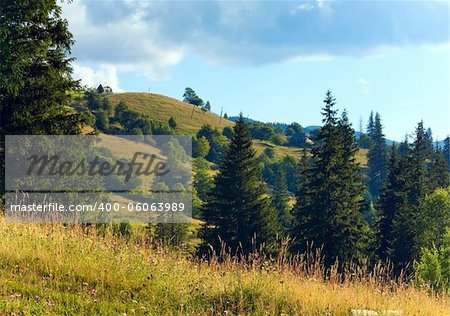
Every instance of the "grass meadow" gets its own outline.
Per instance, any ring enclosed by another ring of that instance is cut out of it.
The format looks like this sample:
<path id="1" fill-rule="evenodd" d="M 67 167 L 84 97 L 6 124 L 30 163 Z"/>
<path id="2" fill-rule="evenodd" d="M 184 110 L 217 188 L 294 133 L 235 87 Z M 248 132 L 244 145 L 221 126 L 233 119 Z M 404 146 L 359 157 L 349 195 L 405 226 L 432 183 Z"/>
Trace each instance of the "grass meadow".
<path id="1" fill-rule="evenodd" d="M 85 230 L 78 226 L 31 224 L 8 224 L 0 219 L 0 315 L 233 315 L 348 315 L 351 308 L 376 310 L 381 316 L 385 310 L 400 310 L 403 315 L 449 315 L 450 299 L 446 294 L 436 294 L 423 287 L 412 286 L 385 277 L 386 273 L 380 268 L 371 273 L 363 269 L 351 270 L 342 275 L 333 270 L 327 272 L 326 277 L 318 261 L 311 257 L 304 257 L 294 260 L 280 259 L 274 262 L 256 258 L 243 262 L 224 256 L 221 260 L 203 261 L 195 260 L 184 250 L 171 251 L 155 246 L 147 236 L 143 227 L 133 227 L 134 233 L 130 240 L 115 237 L 110 234 L 100 238 L 94 229 Z"/>

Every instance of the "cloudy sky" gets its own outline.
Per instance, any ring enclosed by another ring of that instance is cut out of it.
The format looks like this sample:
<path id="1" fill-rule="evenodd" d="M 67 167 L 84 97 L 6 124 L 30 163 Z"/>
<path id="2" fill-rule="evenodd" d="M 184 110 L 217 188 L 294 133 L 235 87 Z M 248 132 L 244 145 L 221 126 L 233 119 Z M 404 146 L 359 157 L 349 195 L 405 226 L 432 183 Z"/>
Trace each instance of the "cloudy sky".
<path id="1" fill-rule="evenodd" d="M 360 117 L 365 123 L 371 110 L 380 112 L 389 138 L 401 141 L 406 133 L 411 133 L 420 119 L 433 129 L 435 138 L 442 138 L 450 133 L 450 85 L 449 2 L 445 1 L 276 1 L 160 1 L 104 0 L 98 1 L 76 0 L 69 4 L 63 4 L 63 11 L 75 40 L 72 54 L 76 59 L 73 74 L 87 85 L 109 84 L 116 91 L 140 91 L 158 93 L 181 99 L 185 87 L 190 86 L 204 99 L 210 101 L 215 112 L 220 112 L 221 108 L 230 115 L 235 115 L 241 111 L 249 117 L 263 121 L 298 122 L 304 126 L 321 124 L 320 110 L 325 91 L 330 88 L 336 97 L 340 109 L 346 108 L 355 128 L 359 129 Z"/>

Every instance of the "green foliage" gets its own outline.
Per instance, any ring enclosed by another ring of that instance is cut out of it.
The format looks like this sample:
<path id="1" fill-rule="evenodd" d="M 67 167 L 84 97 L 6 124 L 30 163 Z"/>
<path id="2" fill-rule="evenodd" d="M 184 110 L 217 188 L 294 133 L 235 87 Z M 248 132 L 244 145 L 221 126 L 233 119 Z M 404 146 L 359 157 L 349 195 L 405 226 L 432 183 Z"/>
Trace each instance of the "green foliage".
<path id="1" fill-rule="evenodd" d="M 211 147 L 209 142 L 207 138 L 203 136 L 198 139 L 194 139 L 192 146 L 192 154 L 193 158 L 197 158 L 199 157 L 204 158 L 209 154 Z"/>
<path id="2" fill-rule="evenodd" d="M 197 196 L 201 205 L 204 205 L 207 199 L 209 192 L 213 185 L 213 180 L 209 173 L 210 169 L 208 162 L 204 158 L 198 157 L 200 158 L 195 159 L 193 163 L 195 174 L 194 173 L 193 185 Z M 202 216 L 202 214 L 199 214 L 200 219 Z"/>
<path id="3" fill-rule="evenodd" d="M 170 128 L 175 129 L 177 126 L 176 120 L 172 117 L 170 117 L 168 121 L 168 124 Z"/>
<path id="4" fill-rule="evenodd" d="M 171 124 L 176 127 L 176 122 L 169 119 L 169 123 L 151 121 L 151 120 L 137 112 L 129 109 L 128 105 L 122 101 L 117 104 L 114 111 L 115 117 L 113 118 L 123 126 L 123 133 L 134 134 L 139 130 L 142 131 L 137 134 L 150 135 L 169 135 L 173 134 L 173 128 L 168 125 Z"/>
<path id="5" fill-rule="evenodd" d="M 379 196 L 379 192 L 386 178 L 387 172 L 386 166 L 387 162 L 387 155 L 386 140 L 382 130 L 381 119 L 379 113 L 376 113 L 375 118 L 373 122 L 369 122 L 369 126 L 372 125 L 368 135 L 370 139 L 370 144 L 368 156 L 368 187 L 371 194 L 375 199 Z M 373 114 L 371 112 L 371 119 Z"/>
<path id="6" fill-rule="evenodd" d="M 248 126 L 241 115 L 235 125 L 234 136 L 230 143 L 226 156 L 220 164 L 220 173 L 215 177 L 214 185 L 209 194 L 203 215 L 205 222 L 198 234 L 204 240 L 199 249 L 199 254 L 207 254 L 212 248 L 217 254 L 221 249 L 223 242 L 227 249 L 232 253 L 239 253 L 248 254 L 254 249 L 264 245 L 267 251 L 274 251 L 276 246 L 276 239 L 279 229 L 276 211 L 271 205 L 265 185 L 262 180 L 252 143 Z"/>
<path id="7" fill-rule="evenodd" d="M 426 284 L 437 290 L 443 290 L 450 291 L 450 229 L 448 229 L 442 239 L 441 245 L 438 248 L 435 244 L 429 248 L 423 248 L 420 260 L 415 267 L 417 280 L 420 285 Z"/>
<path id="8" fill-rule="evenodd" d="M 108 114 L 104 109 L 103 111 L 102 109 L 97 111 L 96 119 L 96 123 L 95 123 L 97 128 L 102 131 L 107 131 L 109 128 L 109 118 Z"/>
<path id="9" fill-rule="evenodd" d="M 80 113 L 80 122 L 83 124 L 90 126 L 94 126 L 96 119 L 95 115 L 89 110 L 85 110 Z"/>
<path id="10" fill-rule="evenodd" d="M 447 163 L 449 170 L 450 172 L 450 136 L 448 136 L 444 139 L 443 154 Z"/>
<path id="11" fill-rule="evenodd" d="M 440 238 L 436 231 L 430 227 L 430 222 L 437 221 L 446 221 L 442 218 L 438 218 L 441 214 L 439 210 L 433 211 L 435 218 L 430 218 L 427 209 L 426 195 L 432 193 L 434 187 L 431 175 L 435 174 L 434 168 L 437 166 L 433 163 L 433 152 L 429 150 L 429 137 L 423 126 L 423 122 L 419 122 L 416 130 L 414 140 L 411 147 L 406 140 L 400 146 L 398 152 L 402 154 L 397 160 L 397 167 L 392 167 L 392 156 L 389 171 L 393 174 L 388 176 L 388 181 L 379 203 L 379 210 L 382 218 L 386 218 L 385 223 L 381 223 L 380 230 L 380 255 L 384 258 L 388 258 L 396 265 L 398 269 L 408 267 L 414 260 L 418 260 L 421 254 L 421 249 L 430 238 L 436 240 Z M 391 156 L 396 154 L 393 149 Z"/>
<path id="12" fill-rule="evenodd" d="M 73 40 L 66 21 L 61 16 L 61 7 L 53 0 L 41 1 L 1 1 L 0 38 L 0 131 L 1 136 L 7 134 L 80 134 L 79 114 L 70 114 L 65 106 L 69 104 L 70 96 L 67 92 L 78 89 L 78 82 L 71 79 L 71 63 L 73 59 L 68 57 Z"/>
<path id="13" fill-rule="evenodd" d="M 298 147 L 304 147 L 306 143 L 306 134 L 304 131 L 303 127 L 299 124 L 294 122 L 288 126 L 286 134 L 289 136 L 288 144 L 289 146 Z"/>
<path id="14" fill-rule="evenodd" d="M 203 137 L 207 139 L 210 145 L 210 150 L 206 157 L 207 160 L 215 163 L 219 163 L 227 149 L 228 139 L 220 133 L 217 129 L 213 129 L 210 125 L 204 125 L 197 133 L 197 139 L 201 139 Z"/>
<path id="15" fill-rule="evenodd" d="M 231 139 L 233 137 L 234 133 L 233 128 L 229 126 L 227 126 L 223 128 L 222 135 L 224 135 L 226 138 Z"/>
<path id="16" fill-rule="evenodd" d="M 431 161 L 428 165 L 428 185 L 431 191 L 437 188 L 445 188 L 450 186 L 450 175 L 447 163 L 445 157 L 444 152 L 437 148 L 436 149 L 432 149 L 431 154 Z"/>
<path id="17" fill-rule="evenodd" d="M 204 101 L 200 98 L 192 88 L 188 87 L 186 87 L 183 96 L 183 100 L 184 102 L 192 104 L 198 107 L 200 107 L 204 105 Z"/>
<path id="18" fill-rule="evenodd" d="M 406 185 L 403 173 L 403 160 L 402 165 L 399 159 L 397 146 L 393 145 L 391 149 L 390 157 L 388 167 L 388 174 L 386 182 L 382 190 L 377 206 L 378 211 L 377 234 L 377 240 L 378 244 L 377 249 L 378 256 L 384 260 L 389 259 L 397 261 L 395 253 L 395 243 L 398 238 L 394 236 L 396 232 L 393 231 L 394 219 L 399 218 L 399 212 L 406 203 Z M 398 224 L 400 221 L 396 220 Z"/>
<path id="19" fill-rule="evenodd" d="M 249 123 L 249 125 L 250 132 L 252 139 L 266 140 L 275 143 L 273 144 L 282 145 L 284 142 L 283 136 L 282 134 L 282 130 L 273 126 L 269 124 L 258 122 Z"/>
<path id="20" fill-rule="evenodd" d="M 209 101 L 208 100 L 204 106 L 204 109 L 208 111 L 211 111 L 211 105 Z"/>
<path id="21" fill-rule="evenodd" d="M 416 237 L 418 243 L 417 248 L 424 248 L 432 244 L 440 247 L 445 235 L 446 231 L 450 229 L 450 187 L 446 188 L 439 188 L 430 194 L 426 196 L 420 207 L 422 216 L 419 220 L 420 228 Z"/>
<path id="22" fill-rule="evenodd" d="M 362 217 L 362 199 L 363 187 L 358 165 L 355 160 L 355 154 L 358 149 L 353 130 L 350 125 L 345 110 L 339 120 L 336 116 L 335 101 L 330 91 L 327 91 L 322 114 L 324 115 L 323 121 L 324 125 L 312 150 L 312 158 L 310 162 L 300 175 L 299 189 L 296 195 L 297 202 L 293 212 L 295 222 L 291 234 L 295 239 L 291 250 L 295 252 L 305 252 L 309 244 L 322 249 L 327 264 L 332 264 L 337 258 L 341 262 L 347 262 L 351 260 L 359 260 L 364 257 L 368 234 L 368 228 Z"/>
<path id="23" fill-rule="evenodd" d="M 274 186 L 272 197 L 272 202 L 273 206 L 277 212 L 279 222 L 283 232 L 287 236 L 292 223 L 292 216 L 290 212 L 289 202 L 290 196 L 286 180 L 285 173 L 283 169 L 278 171 L 276 179 Z"/>

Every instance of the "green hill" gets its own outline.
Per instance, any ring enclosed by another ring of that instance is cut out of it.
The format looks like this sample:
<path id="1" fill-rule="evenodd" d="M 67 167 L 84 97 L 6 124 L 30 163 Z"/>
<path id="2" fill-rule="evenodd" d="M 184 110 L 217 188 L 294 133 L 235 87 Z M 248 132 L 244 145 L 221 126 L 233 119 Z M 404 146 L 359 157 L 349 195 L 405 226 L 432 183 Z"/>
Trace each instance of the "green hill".
<path id="1" fill-rule="evenodd" d="M 118 93 L 108 96 L 113 105 L 121 101 L 125 101 L 131 109 L 141 113 L 151 119 L 158 121 L 168 121 L 171 116 L 176 120 L 180 132 L 192 134 L 199 130 L 204 124 L 208 124 L 221 130 L 226 126 L 232 126 L 234 123 L 220 117 L 212 112 L 208 112 L 194 106 L 166 96 L 150 93 L 131 92 L 126 93 Z"/>

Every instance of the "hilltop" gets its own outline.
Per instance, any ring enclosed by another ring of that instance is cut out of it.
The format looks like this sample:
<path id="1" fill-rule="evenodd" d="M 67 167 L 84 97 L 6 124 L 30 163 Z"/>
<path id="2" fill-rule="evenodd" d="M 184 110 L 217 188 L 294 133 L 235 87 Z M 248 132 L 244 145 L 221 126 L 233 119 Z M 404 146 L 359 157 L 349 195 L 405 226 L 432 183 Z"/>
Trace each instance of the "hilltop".
<path id="1" fill-rule="evenodd" d="M 221 130 L 225 127 L 234 125 L 234 123 L 219 116 L 211 112 L 205 111 L 192 105 L 173 98 L 158 94 L 137 92 L 129 92 L 125 93 L 117 93 L 107 96 L 114 105 L 121 101 L 126 102 L 130 109 L 136 111 L 153 120 L 167 122 L 171 116 L 176 120 L 178 128 L 182 133 L 193 134 L 197 132 L 203 125 L 208 124 Z"/>

